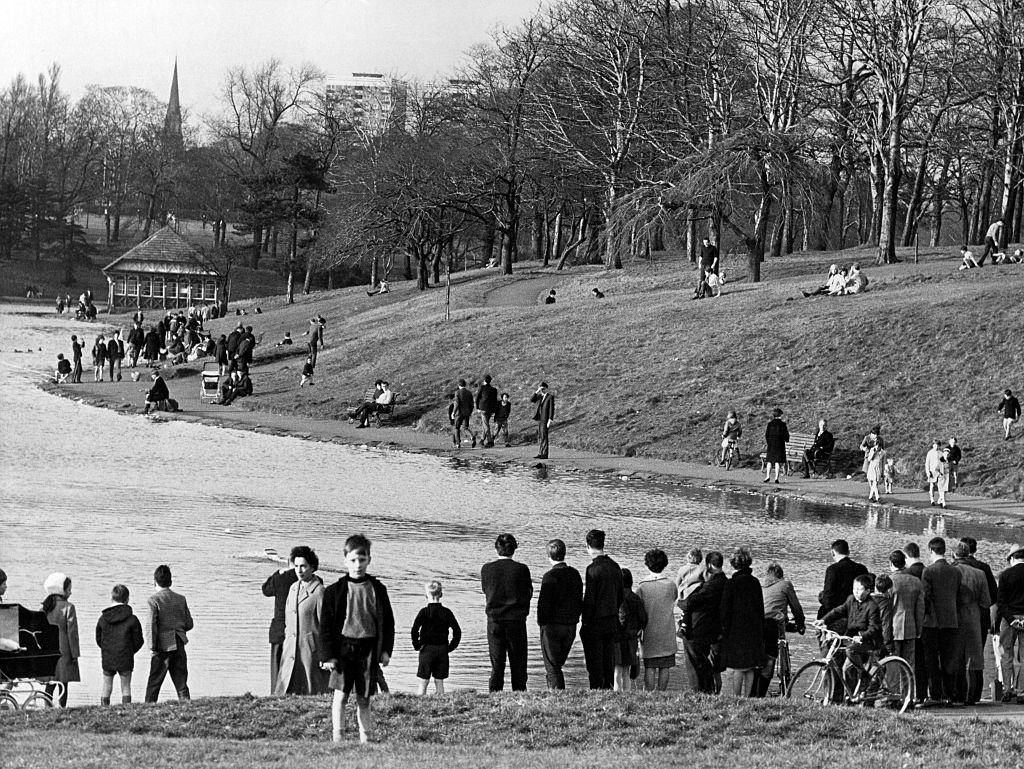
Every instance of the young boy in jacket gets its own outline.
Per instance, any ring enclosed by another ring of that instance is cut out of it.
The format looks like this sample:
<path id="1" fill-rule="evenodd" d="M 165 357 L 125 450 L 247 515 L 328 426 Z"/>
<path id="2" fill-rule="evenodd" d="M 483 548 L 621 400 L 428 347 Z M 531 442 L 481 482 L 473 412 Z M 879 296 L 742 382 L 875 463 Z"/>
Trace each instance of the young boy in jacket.
<path id="1" fill-rule="evenodd" d="M 145 645 L 141 623 L 128 604 L 130 590 L 124 585 L 118 584 L 113 587 L 111 595 L 113 603 L 102 612 L 96 628 L 96 641 L 101 651 L 101 664 L 103 680 L 100 704 L 109 706 L 113 687 L 113 679 L 115 674 L 119 675 L 123 705 L 131 702 L 131 681 L 134 668 L 134 655 Z"/>
<path id="2" fill-rule="evenodd" d="M 370 562 L 371 542 L 363 535 L 352 535 L 345 541 L 344 552 L 348 574 L 325 590 L 321 619 L 320 644 L 325 660 L 321 666 L 330 672 L 329 686 L 334 690 L 332 709 L 332 739 L 339 743 L 345 730 L 345 710 L 350 694 L 355 691 L 360 742 L 367 743 L 373 726 L 369 699 L 377 690 L 379 669 L 388 665 L 393 650 L 395 631 L 395 621 L 387 590 L 381 582 L 366 572 Z"/>
<path id="3" fill-rule="evenodd" d="M 411 630 L 412 646 L 419 654 L 417 675 L 419 686 L 418 695 L 425 695 L 432 676 L 435 682 L 435 687 L 438 697 L 444 695 L 444 680 L 449 676 L 449 654 L 457 648 L 461 640 L 461 629 L 452 611 L 441 604 L 443 589 L 441 582 L 433 579 L 425 587 L 428 604 L 418 613 Z"/>

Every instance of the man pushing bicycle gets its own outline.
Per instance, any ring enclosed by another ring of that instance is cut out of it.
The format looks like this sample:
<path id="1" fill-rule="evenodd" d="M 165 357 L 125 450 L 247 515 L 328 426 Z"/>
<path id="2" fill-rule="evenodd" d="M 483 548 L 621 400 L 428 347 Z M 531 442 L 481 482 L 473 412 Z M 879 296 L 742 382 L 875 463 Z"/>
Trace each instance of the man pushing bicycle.
<path id="1" fill-rule="evenodd" d="M 869 575 L 860 575 L 854 579 L 853 593 L 844 603 L 829 612 L 819 620 L 813 623 L 819 630 L 828 624 L 840 619 L 846 621 L 846 635 L 855 638 L 845 647 L 846 659 L 843 669 L 844 676 L 850 683 L 851 690 L 855 685 L 854 671 L 861 676 L 865 673 L 869 673 L 868 666 L 870 655 L 880 647 L 882 639 L 880 613 L 878 605 L 871 595 L 874 579 Z"/>

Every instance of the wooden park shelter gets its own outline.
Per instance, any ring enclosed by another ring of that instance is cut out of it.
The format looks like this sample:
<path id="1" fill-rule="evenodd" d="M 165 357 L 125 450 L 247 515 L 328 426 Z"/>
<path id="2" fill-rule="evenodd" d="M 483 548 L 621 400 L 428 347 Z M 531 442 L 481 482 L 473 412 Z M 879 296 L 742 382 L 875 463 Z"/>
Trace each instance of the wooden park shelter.
<path id="1" fill-rule="evenodd" d="M 153 308 L 168 309 L 215 304 L 218 300 L 219 276 L 206 265 L 201 254 L 174 230 L 165 226 L 102 269 L 108 281 L 108 306 L 112 312 L 119 308 Z"/>

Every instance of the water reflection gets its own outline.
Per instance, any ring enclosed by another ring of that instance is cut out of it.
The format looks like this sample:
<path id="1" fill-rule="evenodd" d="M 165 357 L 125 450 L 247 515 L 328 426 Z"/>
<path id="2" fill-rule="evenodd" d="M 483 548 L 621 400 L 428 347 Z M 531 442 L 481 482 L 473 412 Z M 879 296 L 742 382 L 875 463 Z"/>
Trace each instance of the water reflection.
<path id="1" fill-rule="evenodd" d="M 463 624 L 465 642 L 453 656 L 451 686 L 484 687 L 488 662 L 479 566 L 494 557 L 493 538 L 502 531 L 514 531 L 521 545 L 517 557 L 531 568 L 536 586 L 547 566 L 545 543 L 554 536 L 569 543 L 569 562 L 581 569 L 585 565 L 584 533 L 592 527 L 605 528 L 612 557 L 642 576 L 644 551 L 657 545 L 668 551 L 673 571 L 691 546 L 727 551 L 741 543 L 752 546 L 758 575 L 770 558 L 781 561 L 807 609 L 813 613 L 832 538 L 848 538 L 856 558 L 877 570 L 885 567 L 887 553 L 910 538 L 922 543 L 931 535 L 974 536 L 993 566 L 1017 531 L 990 525 L 966 524 L 937 515 L 888 511 L 871 505 L 830 506 L 783 497 L 560 472 L 556 466 L 521 467 L 491 460 L 481 450 L 450 459 L 384 450 L 371 450 L 116 414 L 45 395 L 31 384 L 33 370 L 48 366 L 71 333 L 97 329 L 7 310 L 0 312 L 0 337 L 8 347 L 44 347 L 42 352 L 0 355 L 0 564 L 10 575 L 9 597 L 31 606 L 41 601 L 44 574 L 58 569 L 72 575 L 81 627 L 83 682 L 72 688 L 72 703 L 95 702 L 100 681 L 98 653 L 89 639 L 114 582 L 129 584 L 135 609 L 143 611 L 156 564 L 171 564 L 176 585 L 188 598 L 197 624 L 189 650 L 194 694 L 266 693 L 267 628 L 272 608 L 259 586 L 294 544 L 310 544 L 320 555 L 322 576 L 329 583 L 341 572 L 343 539 L 351 532 L 364 531 L 375 541 L 371 568 L 390 589 L 398 621 L 398 643 L 388 679 L 396 689 L 413 689 L 416 659 L 408 639 L 409 626 L 423 602 L 423 583 L 434 577 L 444 581 L 445 600 Z M 531 624 L 530 686 L 544 685 L 535 625 Z M 569 686 L 585 685 L 578 644 L 569 662 Z"/>

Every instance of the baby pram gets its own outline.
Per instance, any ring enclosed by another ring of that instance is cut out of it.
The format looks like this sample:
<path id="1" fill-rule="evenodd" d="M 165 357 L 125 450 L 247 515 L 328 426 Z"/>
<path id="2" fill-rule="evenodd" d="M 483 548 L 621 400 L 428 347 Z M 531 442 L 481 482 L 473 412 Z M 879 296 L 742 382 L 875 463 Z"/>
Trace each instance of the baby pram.
<path id="1" fill-rule="evenodd" d="M 208 361 L 204 365 L 201 375 L 201 382 L 200 399 L 207 398 L 213 400 L 218 399 L 220 394 L 220 375 L 219 364 L 214 361 Z"/>
<path id="2" fill-rule="evenodd" d="M 14 651 L 5 650 L 10 643 L 4 644 L 5 649 L 0 649 L 0 710 L 19 709 L 32 709 L 52 706 L 51 694 L 46 693 L 44 684 L 50 682 L 60 657 L 58 627 L 49 623 L 44 612 L 29 610 L 18 604 L 0 604 L 0 639 L 18 644 L 19 649 Z M 55 689 L 52 693 L 53 698 L 59 698 L 63 693 L 63 683 L 52 682 Z"/>

